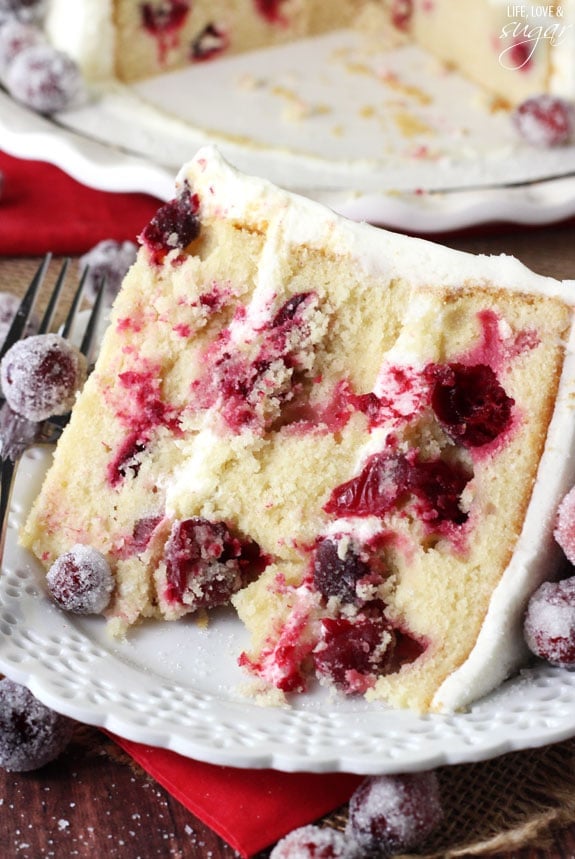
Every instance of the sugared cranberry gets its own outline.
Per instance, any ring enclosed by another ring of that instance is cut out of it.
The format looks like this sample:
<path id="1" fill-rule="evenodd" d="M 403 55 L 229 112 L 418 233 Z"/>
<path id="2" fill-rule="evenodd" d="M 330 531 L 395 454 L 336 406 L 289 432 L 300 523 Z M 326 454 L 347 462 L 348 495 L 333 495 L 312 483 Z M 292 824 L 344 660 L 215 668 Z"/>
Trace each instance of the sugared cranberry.
<path id="1" fill-rule="evenodd" d="M 529 601 L 524 623 L 524 632 L 526 641 L 531 651 L 537 656 L 556 666 L 575 667 L 575 577 L 557 582 L 545 582 L 535 592 Z"/>
<path id="2" fill-rule="evenodd" d="M 263 562 L 258 545 L 253 541 L 240 539 L 232 534 L 225 522 L 214 522 L 198 517 L 175 521 L 165 548 L 166 576 L 167 580 L 166 599 L 188 606 L 192 610 L 227 604 L 231 596 L 245 584 L 256 570 L 261 571 Z"/>
<path id="3" fill-rule="evenodd" d="M 74 724 L 71 720 L 46 707 L 26 688 L 4 677 L 0 682 L 0 766 L 10 772 L 25 772 L 37 769 L 56 759 L 67 747 L 72 737 Z"/>
<path id="4" fill-rule="evenodd" d="M 546 148 L 563 145 L 571 140 L 575 131 L 575 109 L 573 104 L 561 98 L 544 94 L 526 100 L 517 107 L 512 114 L 512 121 L 520 137 L 531 145 Z"/>
<path id="5" fill-rule="evenodd" d="M 383 858 L 418 847 L 441 823 L 443 816 L 438 778 L 433 771 L 379 776 L 366 779 L 356 790 L 350 799 L 348 824 L 345 832 L 371 855 Z"/>
<path id="6" fill-rule="evenodd" d="M 109 238 L 100 242 L 93 247 L 78 260 L 81 271 L 88 269 L 86 277 L 85 288 L 86 295 L 92 302 L 95 298 L 100 284 L 104 280 L 105 296 L 107 303 L 111 303 L 119 291 L 121 284 L 131 265 L 135 262 L 138 247 L 131 241 L 116 241 Z"/>
<path id="7" fill-rule="evenodd" d="M 47 572 L 46 580 L 50 596 L 62 609 L 77 614 L 98 614 L 104 611 L 109 604 L 114 585 L 114 579 L 109 565 L 105 557 L 93 547 L 77 544 L 70 551 L 60 555 Z"/>
<path id="8" fill-rule="evenodd" d="M 0 365 L 0 376 L 3 393 L 11 409 L 32 421 L 42 421 L 51 416 L 65 414 L 72 408 L 76 395 L 86 378 L 86 360 L 76 347 L 56 333 L 31 336 L 14 344 L 6 353 Z"/>
<path id="9" fill-rule="evenodd" d="M 172 32 L 181 28 L 190 10 L 190 3 L 185 0 L 160 0 L 160 2 L 147 2 L 140 4 L 142 24 L 146 30 L 155 35 L 168 32 Z"/>
<path id="10" fill-rule="evenodd" d="M 554 532 L 555 538 L 562 549 L 567 559 L 571 564 L 575 565 L 575 486 L 563 498 L 558 508 Z"/>
<path id="11" fill-rule="evenodd" d="M 6 86 L 10 94 L 17 100 L 39 113 L 50 114 L 70 107 L 79 97 L 83 89 L 83 80 L 78 66 L 70 57 L 47 44 L 38 44 L 23 50 L 16 56 L 8 68 L 5 77 Z"/>
<path id="12" fill-rule="evenodd" d="M 270 854 L 270 859 L 360 859 L 360 853 L 358 847 L 351 838 L 338 830 L 311 825 L 307 825 L 292 831 L 278 842 Z"/>
<path id="13" fill-rule="evenodd" d="M 366 516 L 373 515 L 382 517 L 396 506 L 412 497 L 417 500 L 421 518 L 431 527 L 451 522 L 458 525 L 466 521 L 467 515 L 460 507 L 461 495 L 471 476 L 463 466 L 457 463 L 448 463 L 442 460 L 419 460 L 416 455 L 390 452 L 383 452 L 371 456 L 358 476 L 335 488 L 324 507 L 324 511 L 341 516 Z"/>
<path id="14" fill-rule="evenodd" d="M 5 75 L 9 67 L 19 53 L 26 49 L 43 42 L 42 34 L 38 28 L 30 24 L 14 19 L 0 26 L 0 78 Z"/>
<path id="15" fill-rule="evenodd" d="M 344 546 L 341 542 L 323 538 L 317 545 L 314 556 L 313 569 L 314 584 L 318 591 L 326 598 L 334 596 L 345 602 L 351 603 L 357 600 L 357 586 L 360 581 L 370 576 L 370 567 L 366 560 L 362 559 L 355 547 L 350 543 Z"/>
<path id="16" fill-rule="evenodd" d="M 317 674 L 346 693 L 363 692 L 372 685 L 378 677 L 389 673 L 392 667 L 395 639 L 393 631 L 381 613 L 361 614 L 353 618 L 340 617 L 322 619 L 320 640 L 313 653 L 315 667 Z"/>
<path id="17" fill-rule="evenodd" d="M 7 22 L 10 22 L 15 20 L 27 23 L 40 23 L 43 17 L 46 4 L 46 0 L 0 0 L 0 26 Z"/>
<path id="18" fill-rule="evenodd" d="M 458 363 L 442 365 L 432 365 L 426 368 L 426 376 L 433 381 L 431 396 L 432 407 L 438 419 L 452 438 L 463 445 L 471 447 L 477 447 L 490 443 L 510 426 L 514 400 L 506 394 L 491 367 L 483 364 L 468 366 Z"/>
<path id="19" fill-rule="evenodd" d="M 229 39 L 225 33 L 213 23 L 209 23 L 205 27 L 195 38 L 192 42 L 191 49 L 191 59 L 197 62 L 211 59 L 225 51 L 229 45 Z"/>
<path id="20" fill-rule="evenodd" d="M 150 222 L 144 229 L 141 235 L 141 239 L 144 244 L 151 252 L 153 261 L 157 264 L 161 263 L 166 255 L 172 250 L 177 249 L 183 250 L 200 234 L 200 222 L 198 217 L 199 205 L 198 197 L 192 193 L 187 182 L 185 182 L 178 196 L 173 200 L 160 207 Z"/>

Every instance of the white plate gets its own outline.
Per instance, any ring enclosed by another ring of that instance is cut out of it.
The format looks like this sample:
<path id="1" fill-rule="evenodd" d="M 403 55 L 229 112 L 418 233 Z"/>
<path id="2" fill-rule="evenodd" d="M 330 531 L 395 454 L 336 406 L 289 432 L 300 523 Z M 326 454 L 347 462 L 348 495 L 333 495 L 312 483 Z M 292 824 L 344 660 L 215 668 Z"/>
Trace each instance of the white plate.
<path id="1" fill-rule="evenodd" d="M 369 774 L 414 770 L 485 759 L 510 751 L 559 741 L 575 735 L 575 674 L 541 665 L 525 671 L 462 715 L 422 715 L 316 693 L 298 696 L 290 708 L 261 707 L 241 693 L 247 682 L 235 659 L 246 642 L 240 622 L 226 610 L 215 614 L 208 629 L 201 629 L 192 621 L 145 625 L 132 633 L 128 642 L 119 644 L 108 637 L 102 619 L 80 619 L 57 610 L 45 595 L 38 563 L 17 545 L 17 530 L 36 494 L 51 455 L 47 448 L 34 448 L 22 461 L 14 492 L 0 586 L 0 669 L 17 682 L 25 683 L 45 704 L 82 722 L 106 728 L 125 738 L 169 749 L 198 760 L 240 767 L 266 767 L 289 771 L 341 771 Z"/>
<path id="2" fill-rule="evenodd" d="M 215 143 L 237 167 L 319 200 L 347 216 L 412 232 L 439 232 L 494 221 L 541 225 L 575 215 L 575 145 L 540 151 L 519 142 L 506 112 L 490 110 L 488 99 L 479 88 L 443 68 L 415 46 L 404 46 L 387 52 L 367 50 L 361 36 L 350 29 L 284 46 L 190 67 L 125 87 L 105 87 L 84 104 L 50 119 L 34 114 L 0 92 L 0 127 L 2 148 L 15 155 L 51 161 L 85 184 L 108 191 L 145 191 L 165 200 L 172 196 L 175 172 L 205 143 Z"/>

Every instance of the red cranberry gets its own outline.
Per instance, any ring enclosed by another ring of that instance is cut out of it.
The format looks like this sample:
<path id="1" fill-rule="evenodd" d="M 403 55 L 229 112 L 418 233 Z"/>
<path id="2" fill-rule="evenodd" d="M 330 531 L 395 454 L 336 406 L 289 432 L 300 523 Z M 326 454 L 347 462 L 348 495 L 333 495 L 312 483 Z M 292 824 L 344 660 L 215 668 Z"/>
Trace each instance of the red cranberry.
<path id="1" fill-rule="evenodd" d="M 56 334 L 33 335 L 14 344 L 6 353 L 0 365 L 0 378 L 4 395 L 11 408 L 17 413 L 33 421 L 42 421 L 51 416 L 65 414 L 72 408 L 76 395 L 86 379 L 86 360 L 79 350 L 68 341 Z"/>
<path id="2" fill-rule="evenodd" d="M 109 304 L 120 290 L 121 284 L 131 265 L 135 262 L 138 247 L 131 241 L 120 242 L 111 239 L 107 239 L 100 242 L 93 247 L 78 260 L 81 271 L 88 269 L 85 285 L 85 294 L 92 302 L 95 298 L 100 284 L 103 279 L 106 299 Z"/>
<path id="3" fill-rule="evenodd" d="M 394 26 L 400 30 L 408 30 L 413 11 L 413 0 L 393 0 L 391 10 L 391 19 Z"/>
<path id="4" fill-rule="evenodd" d="M 25 772 L 37 769 L 56 759 L 64 750 L 71 740 L 74 727 L 73 721 L 48 708 L 33 696 L 28 689 L 4 677 L 0 682 L 0 766 L 10 772 Z"/>
<path id="5" fill-rule="evenodd" d="M 575 127 L 575 110 L 573 104 L 563 99 L 546 94 L 526 99 L 512 112 L 512 121 L 519 135 L 528 143 L 535 146 L 545 148 L 563 145 L 571 140 Z"/>
<path id="6" fill-rule="evenodd" d="M 209 23 L 205 27 L 196 37 L 193 41 L 191 47 L 191 56 L 192 60 L 197 62 L 211 59 L 225 51 L 229 45 L 229 39 L 225 33 L 213 23 Z"/>
<path id="7" fill-rule="evenodd" d="M 270 854 L 270 859 L 360 859 L 357 845 L 347 836 L 338 830 L 311 825 L 307 825 L 294 830 L 278 842 Z"/>
<path id="8" fill-rule="evenodd" d="M 140 4 L 142 23 L 145 29 L 149 32 L 155 35 L 174 31 L 180 29 L 184 22 L 190 10 L 190 3 L 185 0 L 161 0 L 154 3 L 148 2 Z"/>
<path id="9" fill-rule="evenodd" d="M 562 549 L 567 559 L 570 563 L 575 565 L 575 487 L 573 487 L 564 497 L 559 506 L 554 533 L 555 538 Z"/>
<path id="10" fill-rule="evenodd" d="M 335 618 L 324 618 L 321 622 L 321 638 L 314 651 L 314 663 L 317 674 L 347 693 L 361 692 L 373 685 L 377 677 L 387 674 L 391 670 L 395 640 L 393 631 L 381 613 L 372 616 L 361 614 L 354 618 L 339 617 Z"/>
<path id="11" fill-rule="evenodd" d="M 445 365 L 432 365 L 426 369 L 426 375 L 434 381 L 431 396 L 432 407 L 437 417 L 454 440 L 466 446 L 477 447 L 490 443 L 507 429 L 511 421 L 513 401 L 504 391 L 491 367 L 483 364 L 468 366 L 458 363 L 452 363 Z"/>
<path id="12" fill-rule="evenodd" d="M 542 584 L 531 597 L 525 616 L 524 631 L 526 641 L 531 651 L 537 656 L 553 665 L 565 667 L 575 667 L 575 577 L 556 582 L 547 582 Z"/>
<path id="13" fill-rule="evenodd" d="M 14 19 L 0 26 L 0 76 L 4 76 L 13 61 L 19 53 L 26 49 L 43 42 L 42 34 L 38 28 L 30 24 L 25 23 L 17 19 Z"/>
<path id="14" fill-rule="evenodd" d="M 391 452 L 383 452 L 371 456 L 358 476 L 335 488 L 324 508 L 325 512 L 343 516 L 383 516 L 396 506 L 411 496 L 419 501 L 419 513 L 431 527 L 446 522 L 463 525 L 468 515 L 462 511 L 459 505 L 461 495 L 471 476 L 461 465 L 437 460 L 420 461 L 414 456 Z"/>
<path id="15" fill-rule="evenodd" d="M 64 610 L 80 615 L 98 614 L 104 611 L 108 605 L 114 586 L 114 579 L 109 565 L 105 557 L 93 547 L 78 544 L 57 559 L 47 572 L 46 580 L 50 596 Z"/>
<path id="16" fill-rule="evenodd" d="M 323 539 L 318 544 L 314 555 L 313 574 L 314 584 L 317 590 L 326 598 L 334 596 L 345 602 L 351 603 L 357 601 L 357 583 L 369 576 L 371 571 L 368 563 L 360 557 L 355 547 L 349 544 L 343 553 L 340 548 L 340 543 L 329 539 Z"/>
<path id="17" fill-rule="evenodd" d="M 157 264 L 161 263 L 166 255 L 173 249 L 184 249 L 200 234 L 200 222 L 198 217 L 199 203 L 197 196 L 191 193 L 189 186 L 186 182 L 178 196 L 173 200 L 160 207 L 150 222 L 142 232 L 141 239 L 151 252 L 153 261 Z"/>
<path id="18" fill-rule="evenodd" d="M 386 775 L 366 779 L 352 795 L 349 805 L 349 817 L 346 833 L 371 855 L 383 858 L 418 847 L 441 823 L 443 816 L 438 779 L 434 772 L 429 771 L 408 774 Z"/>
<path id="19" fill-rule="evenodd" d="M 254 0 L 256 9 L 262 17 L 272 24 L 282 24 L 286 23 L 285 19 L 282 14 L 281 9 L 286 0 Z"/>
<path id="20" fill-rule="evenodd" d="M 262 569 L 262 559 L 258 545 L 252 540 L 241 540 L 232 534 L 224 522 L 213 522 L 197 516 L 186 520 L 179 520 L 174 523 L 165 550 L 167 584 L 166 599 L 185 605 L 194 610 L 227 604 L 232 594 L 246 584 L 250 575 Z"/>
<path id="21" fill-rule="evenodd" d="M 14 59 L 7 70 L 5 81 L 9 93 L 16 99 L 32 109 L 41 113 L 49 114 L 68 108 L 82 94 L 83 82 L 78 66 L 71 58 L 48 44 L 39 44 L 22 50 Z"/>

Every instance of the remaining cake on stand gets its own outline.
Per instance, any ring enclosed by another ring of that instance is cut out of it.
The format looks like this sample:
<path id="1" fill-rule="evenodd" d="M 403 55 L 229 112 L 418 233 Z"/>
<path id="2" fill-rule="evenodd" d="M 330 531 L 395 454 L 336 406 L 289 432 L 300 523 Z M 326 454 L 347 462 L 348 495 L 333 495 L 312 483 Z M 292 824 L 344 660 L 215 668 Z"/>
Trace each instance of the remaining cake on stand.
<path id="1" fill-rule="evenodd" d="M 252 635 L 250 650 L 237 657 L 261 687 L 296 693 L 317 679 L 343 691 L 420 710 L 460 708 L 497 685 L 524 657 L 520 620 L 527 599 L 540 581 L 555 574 L 553 527 L 557 503 L 573 481 L 574 398 L 573 315 L 575 285 L 538 276 L 510 257 L 478 257 L 343 219 L 316 203 L 235 171 L 209 146 L 180 170 L 175 199 L 162 207 L 141 235 L 142 246 L 117 298 L 98 361 L 78 401 L 21 538 L 46 566 L 80 542 L 106 555 L 116 582 L 108 618 L 115 635 L 147 617 L 170 621 L 232 602 Z"/>

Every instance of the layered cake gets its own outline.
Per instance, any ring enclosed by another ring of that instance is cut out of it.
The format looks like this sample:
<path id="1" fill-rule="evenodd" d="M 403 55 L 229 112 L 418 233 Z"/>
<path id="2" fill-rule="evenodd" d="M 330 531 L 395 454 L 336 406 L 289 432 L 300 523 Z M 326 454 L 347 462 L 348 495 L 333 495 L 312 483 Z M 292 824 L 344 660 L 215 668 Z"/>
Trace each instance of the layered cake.
<path id="1" fill-rule="evenodd" d="M 391 35 L 415 41 L 438 58 L 514 104 L 544 91 L 571 99 L 575 92 L 575 2 L 567 0 L 559 5 L 512 5 L 503 0 L 340 0 L 329 5 L 322 0 L 193 0 L 157 0 L 150 2 L 132 0 L 48 0 L 47 29 L 54 43 L 77 60 L 90 80 L 116 77 L 126 82 L 194 63 L 277 44 L 347 26 L 368 26 L 372 35 L 386 43 Z"/>
<path id="2" fill-rule="evenodd" d="M 343 219 L 321 205 L 235 171 L 209 146 L 179 171 L 176 197 L 162 207 L 142 232 L 139 254 L 118 295 L 96 366 L 85 385 L 21 537 L 46 567 L 79 543 L 94 548 L 108 560 L 116 584 L 107 615 L 111 633 L 123 636 L 137 622 L 203 617 L 214 607 L 231 604 L 251 634 L 250 648 L 237 656 L 255 688 L 289 696 L 322 683 L 342 692 L 422 711 L 459 709 L 501 682 L 524 659 L 520 621 L 528 595 L 555 572 L 553 529 L 556 506 L 573 481 L 575 375 L 573 321 L 574 284 L 537 276 L 510 257 L 478 257 Z"/>

